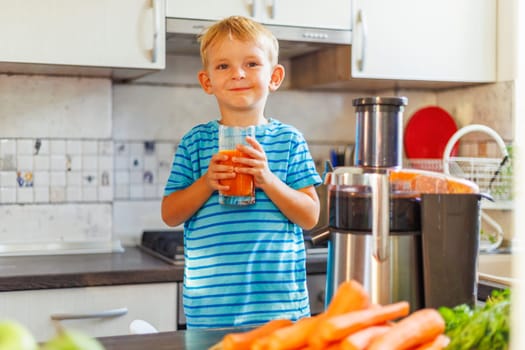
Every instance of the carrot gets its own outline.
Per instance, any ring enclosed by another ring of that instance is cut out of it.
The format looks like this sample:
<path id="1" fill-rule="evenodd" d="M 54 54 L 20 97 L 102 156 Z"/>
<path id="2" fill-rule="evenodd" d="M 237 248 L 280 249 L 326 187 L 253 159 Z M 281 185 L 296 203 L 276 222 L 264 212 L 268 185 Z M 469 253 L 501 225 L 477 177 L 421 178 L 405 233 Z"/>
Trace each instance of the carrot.
<path id="1" fill-rule="evenodd" d="M 328 317 L 338 315 L 352 311 L 366 309 L 369 305 L 369 295 L 361 284 L 353 279 L 340 284 L 333 296 L 325 312 Z"/>
<path id="2" fill-rule="evenodd" d="M 433 340 L 429 342 L 423 344 L 413 349 L 416 350 L 440 350 L 445 349 L 448 345 L 450 341 L 450 340 L 446 335 L 442 334 L 440 334 Z"/>
<path id="3" fill-rule="evenodd" d="M 409 306 L 408 302 L 403 301 L 376 308 L 372 308 L 350 312 L 337 316 L 324 319 L 319 325 L 318 330 L 318 336 L 311 339 L 317 339 L 326 344 L 341 340 L 345 337 L 355 332 L 370 326 L 376 325 L 405 316 L 409 313 Z"/>
<path id="4" fill-rule="evenodd" d="M 308 336 L 317 329 L 317 326 L 323 317 L 321 313 L 320 315 L 310 317 L 306 317 L 299 320 L 292 325 L 276 330 L 269 337 L 267 350 L 278 350 L 299 349 L 308 345 Z"/>
<path id="5" fill-rule="evenodd" d="M 356 332 L 343 339 L 340 344 L 342 350 L 362 350 L 366 349 L 373 339 L 386 333 L 390 328 L 390 326 L 384 325 L 379 325 L 377 326 L 371 326 Z"/>
<path id="6" fill-rule="evenodd" d="M 272 333 L 278 329 L 291 325 L 293 322 L 287 319 L 276 319 L 267 322 L 263 325 L 253 329 L 249 331 L 236 333 L 230 333 L 225 335 L 222 340 L 222 346 L 223 350 L 242 350 L 246 349 L 249 350 L 253 342 L 259 338 L 263 337 Z"/>
<path id="7" fill-rule="evenodd" d="M 423 344 L 428 342 L 444 332 L 445 328 L 445 322 L 437 310 L 429 308 L 416 311 L 393 325 L 389 331 L 374 340 L 367 350 L 400 350 L 409 349 L 417 345 Z"/>

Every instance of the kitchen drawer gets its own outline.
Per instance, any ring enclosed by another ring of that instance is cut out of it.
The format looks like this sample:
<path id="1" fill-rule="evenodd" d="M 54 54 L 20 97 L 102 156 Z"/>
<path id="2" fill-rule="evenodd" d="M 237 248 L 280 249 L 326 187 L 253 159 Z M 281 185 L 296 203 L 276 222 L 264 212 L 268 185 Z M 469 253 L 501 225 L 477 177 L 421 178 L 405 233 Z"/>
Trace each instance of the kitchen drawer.
<path id="1" fill-rule="evenodd" d="M 51 318 L 52 315 L 83 315 L 101 313 L 111 310 L 128 309 L 123 315 L 108 317 L 102 317 L 67 319 L 60 321 L 65 328 L 78 329 L 94 337 L 109 336 L 129 334 L 129 325 L 133 319 L 142 319 L 150 323 L 161 332 L 176 330 L 177 301 L 177 283 L 158 283 L 154 284 L 128 285 L 80 288 L 47 289 L 41 290 L 6 292 L 0 293 L 0 318 L 6 318 L 15 319 L 28 327 L 38 341 L 44 341 L 52 337 L 55 333 L 55 327 Z"/>

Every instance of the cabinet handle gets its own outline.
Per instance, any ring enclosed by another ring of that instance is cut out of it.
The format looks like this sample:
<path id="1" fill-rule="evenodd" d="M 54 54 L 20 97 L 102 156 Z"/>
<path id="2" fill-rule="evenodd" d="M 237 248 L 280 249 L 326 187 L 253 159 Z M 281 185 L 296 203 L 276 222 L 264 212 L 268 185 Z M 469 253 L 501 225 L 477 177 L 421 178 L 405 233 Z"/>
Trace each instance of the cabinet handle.
<path id="1" fill-rule="evenodd" d="M 51 320 L 61 321 L 62 320 L 88 319 L 99 318 L 109 318 L 118 317 L 128 314 L 128 308 L 119 308 L 117 309 L 113 309 L 97 312 L 80 314 L 70 313 L 72 314 L 67 313 L 63 314 L 53 314 L 50 316 Z"/>
<path id="2" fill-rule="evenodd" d="M 362 72 L 364 70 L 365 62 L 366 47 L 367 41 L 367 29 L 366 24 L 365 17 L 362 11 L 363 10 L 359 10 L 358 15 L 357 13 L 356 28 L 356 30 L 358 25 L 362 26 L 361 27 L 361 44 L 361 55 L 360 59 L 357 59 L 357 66 L 358 70 Z"/>
<path id="3" fill-rule="evenodd" d="M 256 0 L 249 0 L 248 3 L 250 14 L 251 17 L 254 18 L 256 14 Z"/>
<path id="4" fill-rule="evenodd" d="M 270 18 L 275 20 L 276 16 L 277 0 L 271 0 L 270 13 Z"/>
<path id="5" fill-rule="evenodd" d="M 153 38 L 152 59 L 152 63 L 156 63 L 157 62 L 158 54 L 158 50 L 159 44 L 158 44 L 160 28 L 159 30 L 159 7 L 158 0 L 151 0 L 152 7 L 153 11 L 153 25 L 154 29 Z"/>

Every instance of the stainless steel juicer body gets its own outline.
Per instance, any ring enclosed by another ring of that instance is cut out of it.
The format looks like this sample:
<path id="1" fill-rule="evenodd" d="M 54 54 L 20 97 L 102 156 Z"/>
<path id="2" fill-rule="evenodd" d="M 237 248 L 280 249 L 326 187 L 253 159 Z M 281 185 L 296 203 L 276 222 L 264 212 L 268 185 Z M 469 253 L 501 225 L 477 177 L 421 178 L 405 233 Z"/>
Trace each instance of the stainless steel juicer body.
<path id="1" fill-rule="evenodd" d="M 365 173 L 363 168 L 355 167 L 353 168 L 337 168 L 327 177 L 328 183 L 329 239 L 326 296 L 328 302 L 336 289 L 343 281 L 354 279 L 362 283 L 370 295 L 373 303 L 386 304 L 401 300 L 408 300 L 414 310 L 422 307 L 422 291 L 421 236 L 419 199 L 410 194 L 399 192 L 382 192 L 388 185 L 377 185 L 378 182 L 388 178 L 383 174 Z"/>
<path id="2" fill-rule="evenodd" d="M 398 193 L 393 196 L 390 189 L 389 170 L 401 167 L 402 161 L 402 112 L 408 100 L 404 97 L 368 97 L 355 99 L 353 103 L 356 108 L 356 130 L 355 167 L 337 168 L 326 176 L 325 182 L 328 186 L 329 235 L 330 239 L 327 277 L 326 298 L 328 303 L 339 284 L 346 280 L 355 279 L 361 282 L 369 292 L 373 303 L 384 304 L 399 300 L 408 300 L 414 308 L 420 308 L 422 299 L 421 253 L 419 207 L 413 204 L 413 213 L 398 209 L 400 203 L 415 202 L 415 198 L 409 199 L 406 194 Z M 412 215 L 413 225 L 398 225 L 406 215 Z"/>
<path id="3" fill-rule="evenodd" d="M 326 294 L 325 303 L 329 303 L 335 291 L 342 282 L 353 279 L 362 283 L 370 295 L 372 303 L 383 304 L 404 300 L 409 302 L 413 311 L 425 307 L 453 306 L 465 303 L 474 304 L 476 293 L 477 254 L 479 242 L 480 205 L 481 194 L 470 192 L 461 193 L 442 191 L 421 193 L 412 188 L 410 183 L 390 182 L 390 176 L 405 170 L 401 169 L 402 159 L 402 113 L 408 99 L 401 97 L 368 97 L 356 99 L 352 102 L 356 108 L 356 139 L 354 167 L 338 167 L 326 174 L 328 227 L 312 235 L 313 243 L 329 239 Z M 422 174 L 419 181 L 431 180 L 439 173 Z"/>

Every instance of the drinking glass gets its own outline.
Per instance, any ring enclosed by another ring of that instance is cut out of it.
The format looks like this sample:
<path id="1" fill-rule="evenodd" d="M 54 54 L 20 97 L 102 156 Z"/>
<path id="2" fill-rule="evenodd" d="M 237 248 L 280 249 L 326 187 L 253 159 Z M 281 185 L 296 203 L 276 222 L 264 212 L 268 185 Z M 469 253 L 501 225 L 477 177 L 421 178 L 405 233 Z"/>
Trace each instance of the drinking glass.
<path id="1" fill-rule="evenodd" d="M 220 180 L 221 184 L 229 186 L 229 190 L 225 191 L 219 191 L 219 203 L 223 205 L 240 206 L 255 204 L 255 187 L 252 175 L 237 173 L 235 177 L 231 179 L 226 179 Z M 246 141 L 247 136 L 255 137 L 255 126 L 241 127 L 235 127 L 219 125 L 219 152 L 228 156 L 228 160 L 222 162 L 223 164 L 235 166 L 242 166 L 241 164 L 232 162 L 232 157 L 248 157 L 243 153 L 235 148 L 239 144 L 248 145 Z"/>

